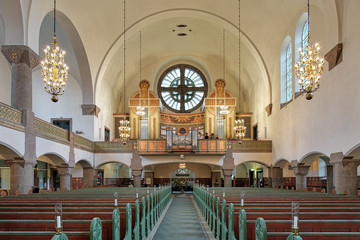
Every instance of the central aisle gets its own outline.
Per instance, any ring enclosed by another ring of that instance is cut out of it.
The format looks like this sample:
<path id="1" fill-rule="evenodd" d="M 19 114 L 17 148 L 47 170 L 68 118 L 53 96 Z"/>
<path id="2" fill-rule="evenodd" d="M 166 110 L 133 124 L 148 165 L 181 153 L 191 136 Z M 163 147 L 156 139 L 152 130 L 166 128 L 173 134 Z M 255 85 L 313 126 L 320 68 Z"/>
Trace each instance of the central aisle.
<path id="1" fill-rule="evenodd" d="M 200 221 L 200 219 L 194 206 L 189 194 L 180 194 L 176 195 L 171 204 L 154 237 L 153 240 L 204 240 L 208 239 L 207 235 Z"/>

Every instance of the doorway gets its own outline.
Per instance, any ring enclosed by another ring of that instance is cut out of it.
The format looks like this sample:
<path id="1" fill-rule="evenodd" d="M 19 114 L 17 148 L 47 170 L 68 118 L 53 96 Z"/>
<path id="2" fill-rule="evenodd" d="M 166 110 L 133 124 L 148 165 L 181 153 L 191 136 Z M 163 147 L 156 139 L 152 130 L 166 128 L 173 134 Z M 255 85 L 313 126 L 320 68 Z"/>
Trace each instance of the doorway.
<path id="1" fill-rule="evenodd" d="M 52 171 L 53 187 L 55 191 L 59 188 L 60 190 L 60 175 L 59 175 L 57 170 L 53 169 Z"/>
<path id="2" fill-rule="evenodd" d="M 249 172 L 249 183 L 250 187 L 254 187 L 255 172 L 255 170 L 254 169 L 250 169 Z"/>
<path id="3" fill-rule="evenodd" d="M 256 181 L 257 183 L 257 187 L 259 188 L 263 188 L 264 186 L 263 170 L 257 170 L 256 173 L 257 177 Z"/>

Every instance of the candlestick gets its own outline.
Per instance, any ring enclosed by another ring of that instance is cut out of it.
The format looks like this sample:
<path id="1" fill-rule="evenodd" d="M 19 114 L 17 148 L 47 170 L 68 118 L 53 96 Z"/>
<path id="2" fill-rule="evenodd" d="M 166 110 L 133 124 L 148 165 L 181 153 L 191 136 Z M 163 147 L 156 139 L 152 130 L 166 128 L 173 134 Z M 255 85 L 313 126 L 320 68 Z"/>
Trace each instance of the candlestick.
<path id="1" fill-rule="evenodd" d="M 118 204 L 117 199 L 115 199 L 115 204 L 113 205 L 117 206 Z"/>
<path id="2" fill-rule="evenodd" d="M 136 193 L 136 198 L 138 198 L 138 193 Z"/>
<path id="3" fill-rule="evenodd" d="M 56 219 L 56 224 L 57 228 L 61 228 L 61 216 L 57 216 Z"/>
<path id="4" fill-rule="evenodd" d="M 294 228 L 298 228 L 298 216 L 294 216 Z"/>
<path id="5" fill-rule="evenodd" d="M 241 199 L 241 206 L 244 206 L 244 199 Z"/>

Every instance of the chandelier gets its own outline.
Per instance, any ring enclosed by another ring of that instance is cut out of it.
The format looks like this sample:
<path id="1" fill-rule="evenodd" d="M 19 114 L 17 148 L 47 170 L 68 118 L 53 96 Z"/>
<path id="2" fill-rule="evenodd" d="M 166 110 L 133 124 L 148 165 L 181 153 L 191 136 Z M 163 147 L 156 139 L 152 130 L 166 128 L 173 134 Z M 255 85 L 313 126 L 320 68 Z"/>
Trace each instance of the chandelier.
<path id="1" fill-rule="evenodd" d="M 239 120 L 235 120 L 235 125 L 234 129 L 235 133 L 235 137 L 241 142 L 238 143 L 242 143 L 243 138 L 245 137 L 246 131 L 246 127 L 244 125 L 244 120 L 242 119 L 237 119 Z"/>
<path id="2" fill-rule="evenodd" d="M 141 39 L 142 41 L 141 36 L 141 30 L 140 32 L 140 36 L 139 34 L 140 42 L 139 46 L 140 59 L 139 64 L 140 62 L 140 69 L 139 73 L 140 77 L 140 87 L 139 102 L 139 106 L 137 106 L 136 110 L 136 114 L 141 117 L 142 116 L 146 115 L 145 108 L 146 107 L 142 106 L 142 97 L 141 80 Z"/>
<path id="3" fill-rule="evenodd" d="M 225 118 L 226 116 L 229 112 L 229 105 L 228 107 L 225 103 L 226 98 L 225 93 L 225 82 L 224 80 L 223 91 L 223 105 L 220 106 L 220 111 L 219 113 Z M 225 29 L 223 29 L 223 77 L 225 80 Z"/>
<path id="4" fill-rule="evenodd" d="M 124 119 L 119 121 L 119 135 L 120 139 L 123 143 L 125 145 L 127 140 L 129 139 L 131 130 L 129 121 L 125 119 L 125 115 L 124 118 Z M 126 20 L 125 14 L 126 0 L 124 0 L 124 44 L 124 63 L 123 61 L 124 67 L 124 80 L 123 78 L 124 84 L 123 103 L 123 111 L 125 114 L 125 97 L 126 89 L 125 91 L 126 75 L 126 38 L 125 36 L 126 30 L 125 26 Z"/>
<path id="5" fill-rule="evenodd" d="M 56 42 L 56 0 L 54 0 L 54 33 L 53 42 L 51 43 L 51 47 L 47 46 L 44 50 L 45 56 L 44 60 L 41 62 L 42 74 L 45 86 L 45 91 L 53 96 L 51 99 L 54 103 L 58 101 L 58 95 L 64 94 L 65 87 L 68 76 L 68 66 L 65 64 L 64 59 L 65 52 L 58 45 L 57 47 L 58 42 Z"/>
<path id="6" fill-rule="evenodd" d="M 321 76 L 323 72 L 324 59 L 319 57 L 319 53 L 320 47 L 318 43 L 312 44 L 311 45 L 310 38 L 310 0 L 308 0 L 308 43 L 305 49 L 299 49 L 300 60 L 295 66 L 296 75 L 299 79 L 298 83 L 299 83 L 301 90 L 307 92 L 306 97 L 307 100 L 311 100 L 313 96 L 313 92 L 319 88 L 319 84 Z"/>
<path id="7" fill-rule="evenodd" d="M 124 144 L 124 146 L 130 137 L 130 133 L 131 129 L 130 126 L 130 122 L 128 120 L 124 119 L 119 121 L 119 136 L 121 140 Z"/>
<path id="8" fill-rule="evenodd" d="M 186 164 L 184 163 L 179 163 L 179 168 L 181 169 L 185 169 L 186 168 Z"/>

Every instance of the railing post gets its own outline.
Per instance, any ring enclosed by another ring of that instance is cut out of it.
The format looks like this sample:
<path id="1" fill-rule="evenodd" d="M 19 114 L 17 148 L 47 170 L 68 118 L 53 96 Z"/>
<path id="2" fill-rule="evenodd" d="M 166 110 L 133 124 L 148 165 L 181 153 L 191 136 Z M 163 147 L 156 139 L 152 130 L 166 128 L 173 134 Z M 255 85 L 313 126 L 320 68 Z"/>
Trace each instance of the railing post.
<path id="1" fill-rule="evenodd" d="M 247 234 L 246 217 L 246 211 L 244 209 L 240 209 L 239 214 L 239 240 L 246 240 L 247 238 Z"/>
<path id="2" fill-rule="evenodd" d="M 154 202 L 154 195 L 152 192 L 150 196 L 151 198 L 151 211 L 150 215 L 151 219 L 151 228 L 152 230 L 155 224 L 154 207 L 155 209 Z"/>
<path id="3" fill-rule="evenodd" d="M 146 197 L 147 205 L 147 209 L 146 224 L 146 230 L 147 228 L 146 236 L 149 236 L 151 229 L 151 218 L 150 207 L 151 209 L 150 201 L 150 197 L 148 194 Z"/>
<path id="4" fill-rule="evenodd" d="M 263 218 L 259 217 L 260 218 L 257 218 L 255 225 L 255 240 L 266 240 L 267 238 L 267 230 L 265 220 Z"/>
<path id="5" fill-rule="evenodd" d="M 68 236 L 67 238 L 66 234 L 62 233 L 61 234 L 57 234 L 53 236 L 51 240 L 68 240 Z"/>
<path id="6" fill-rule="evenodd" d="M 214 234 L 215 237 L 216 227 L 216 217 L 215 206 L 216 206 L 215 204 L 216 200 L 215 202 L 216 198 L 214 194 L 212 197 L 212 220 L 211 229 Z"/>
<path id="7" fill-rule="evenodd" d="M 112 240 L 119 240 L 120 238 L 120 213 L 117 207 L 113 210 L 112 217 Z"/>
<path id="8" fill-rule="evenodd" d="M 226 219 L 226 200 L 224 199 L 222 199 L 222 209 L 221 216 L 222 214 L 221 221 L 222 229 L 221 234 L 221 238 L 222 240 L 226 240 L 227 238 L 227 234 L 228 230 L 227 232 Z"/>
<path id="9" fill-rule="evenodd" d="M 220 212 L 220 199 L 221 198 L 217 197 L 216 208 L 216 216 L 217 220 L 216 231 L 216 238 L 219 240 L 220 240 L 221 234 L 221 227 Z"/>
<path id="10" fill-rule="evenodd" d="M 230 203 L 228 213 L 228 240 L 236 240 L 234 230 L 234 207 L 233 203 Z"/>
<path id="11" fill-rule="evenodd" d="M 140 233 L 139 229 L 140 225 L 140 208 L 138 198 L 135 202 L 135 222 L 134 226 L 135 224 L 133 231 L 134 240 L 139 240 L 140 238 Z"/>
<path id="12" fill-rule="evenodd" d="M 90 229 L 90 240 L 102 240 L 102 227 L 100 218 L 96 217 L 92 219 Z"/>
<path id="13" fill-rule="evenodd" d="M 124 240 L 131 240 L 132 238 L 132 213 L 131 204 L 129 203 L 127 203 L 126 208 L 126 231 L 125 235 Z"/>
<path id="14" fill-rule="evenodd" d="M 141 227 L 141 239 L 144 240 L 146 237 L 146 206 L 145 197 L 142 197 L 142 207 L 141 212 L 142 210 L 141 225 L 140 223 Z"/>

